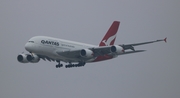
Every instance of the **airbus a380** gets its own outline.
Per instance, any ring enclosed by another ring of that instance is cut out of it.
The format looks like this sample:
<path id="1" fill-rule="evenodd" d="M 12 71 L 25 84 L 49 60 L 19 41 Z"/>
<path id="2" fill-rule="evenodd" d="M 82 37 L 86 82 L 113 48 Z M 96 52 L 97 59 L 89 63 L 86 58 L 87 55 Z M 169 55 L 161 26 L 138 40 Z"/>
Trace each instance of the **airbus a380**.
<path id="1" fill-rule="evenodd" d="M 25 48 L 29 53 L 30 54 L 26 54 L 22 53 L 17 56 L 17 60 L 22 63 L 28 63 L 28 62 L 32 63 L 36 63 L 40 61 L 40 59 L 51 61 L 56 61 L 59 63 L 56 65 L 56 69 L 64 66 L 61 62 L 69 63 L 64 67 L 68 68 L 73 67 L 78 67 L 83 66 L 87 63 L 94 62 L 102 61 L 115 58 L 119 55 L 129 54 L 132 53 L 143 52 L 146 50 L 135 50 L 134 47 L 135 46 L 153 43 L 156 42 L 165 41 L 166 43 L 166 39 L 167 38 L 158 40 L 146 42 L 132 44 L 128 44 L 114 45 L 115 40 L 117 35 L 117 33 L 120 23 L 119 21 L 114 21 L 104 37 L 99 44 L 100 45 L 92 45 L 78 42 L 61 39 L 51 37 L 43 36 L 37 36 L 30 38 L 30 40 L 25 44 Z"/>

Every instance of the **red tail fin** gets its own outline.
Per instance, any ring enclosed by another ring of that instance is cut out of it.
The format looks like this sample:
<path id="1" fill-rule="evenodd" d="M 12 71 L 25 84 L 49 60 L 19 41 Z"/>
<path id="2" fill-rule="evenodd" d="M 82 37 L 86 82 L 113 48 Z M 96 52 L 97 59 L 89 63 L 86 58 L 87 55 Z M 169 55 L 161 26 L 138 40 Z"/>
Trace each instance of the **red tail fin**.
<path id="1" fill-rule="evenodd" d="M 103 46 L 114 45 L 114 43 L 116 38 L 116 34 L 118 30 L 118 28 L 120 24 L 120 22 L 118 21 L 114 21 L 111 26 L 102 40 L 99 45 L 99 46 Z"/>

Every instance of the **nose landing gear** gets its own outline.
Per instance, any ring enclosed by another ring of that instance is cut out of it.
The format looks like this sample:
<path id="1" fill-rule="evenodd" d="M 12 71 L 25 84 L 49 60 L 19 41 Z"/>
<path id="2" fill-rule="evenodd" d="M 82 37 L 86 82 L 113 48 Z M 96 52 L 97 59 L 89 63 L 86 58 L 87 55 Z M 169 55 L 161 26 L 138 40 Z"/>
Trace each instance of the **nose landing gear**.
<path id="1" fill-rule="evenodd" d="M 56 68 L 59 68 L 63 67 L 63 64 L 60 64 L 60 61 L 56 61 L 59 63 L 56 65 Z"/>

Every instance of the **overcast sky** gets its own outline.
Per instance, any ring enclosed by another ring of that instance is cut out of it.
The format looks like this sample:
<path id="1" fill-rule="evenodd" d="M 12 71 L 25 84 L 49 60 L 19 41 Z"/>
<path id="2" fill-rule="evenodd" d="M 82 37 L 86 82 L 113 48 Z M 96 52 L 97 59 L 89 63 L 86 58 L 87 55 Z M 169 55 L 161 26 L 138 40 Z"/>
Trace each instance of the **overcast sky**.
<path id="1" fill-rule="evenodd" d="M 0 98 L 179 98 L 180 96 L 180 43 L 180 1 L 178 0 L 93 0 L 24 0 L 1 0 L 0 3 L 0 81 Z M 84 66 L 85 67 L 65 69 L 67 68 L 55 68 L 56 62 L 50 62 L 41 60 L 39 63 L 34 63 L 22 64 L 17 61 L 17 55 L 23 52 L 28 53 L 24 48 L 25 43 L 33 36 L 42 35 L 88 43 L 98 45 L 104 35 L 114 20 L 117 20 L 121 22 L 115 44 L 126 44 L 161 39 L 167 37 L 167 43 L 161 42 L 153 44 L 135 47 L 135 49 L 141 49 L 148 50 L 145 52 L 120 56 L 117 58 L 111 60 L 95 63 L 89 63 Z"/>

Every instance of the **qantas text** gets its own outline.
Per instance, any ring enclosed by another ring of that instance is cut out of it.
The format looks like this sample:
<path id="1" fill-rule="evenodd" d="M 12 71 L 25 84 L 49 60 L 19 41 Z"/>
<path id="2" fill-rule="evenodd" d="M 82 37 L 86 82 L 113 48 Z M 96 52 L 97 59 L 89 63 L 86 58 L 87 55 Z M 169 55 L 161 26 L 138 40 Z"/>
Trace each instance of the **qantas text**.
<path id="1" fill-rule="evenodd" d="M 45 40 L 41 40 L 42 45 L 43 44 L 47 44 L 59 46 L 59 42 L 51 41 Z"/>

